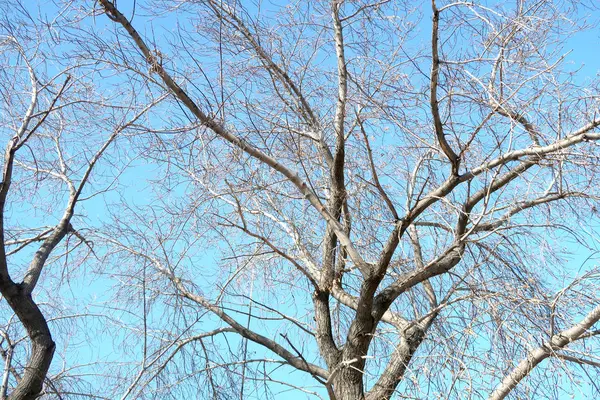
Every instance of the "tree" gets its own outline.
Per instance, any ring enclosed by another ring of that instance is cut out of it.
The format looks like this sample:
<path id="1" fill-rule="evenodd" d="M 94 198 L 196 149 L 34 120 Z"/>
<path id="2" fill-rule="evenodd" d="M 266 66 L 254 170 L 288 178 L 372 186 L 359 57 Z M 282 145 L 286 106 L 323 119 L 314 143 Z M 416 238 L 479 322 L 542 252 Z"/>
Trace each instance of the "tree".
<path id="1" fill-rule="evenodd" d="M 108 398 L 268 398 L 282 386 L 316 397 L 335 399 L 448 398 L 562 398 L 564 392 L 575 392 L 583 379 L 596 394 L 594 368 L 598 368 L 599 270 L 586 264 L 578 271 L 567 265 L 571 251 L 594 252 L 600 128 L 598 82 L 569 62 L 569 39 L 592 26 L 593 5 L 578 1 L 456 2 L 433 1 L 425 7 L 402 1 L 315 1 L 281 5 L 219 0 L 138 2 L 130 9 L 111 0 L 99 0 L 83 9 L 93 16 L 68 19 L 60 29 L 74 60 L 110 78 L 98 87 L 126 85 L 131 101 L 105 102 L 130 117 L 132 122 L 117 124 L 111 139 L 127 128 L 135 131 L 122 146 L 131 159 L 142 159 L 152 168 L 143 172 L 142 199 L 132 199 L 118 188 L 119 200 L 108 207 L 102 223 L 86 232 L 105 274 L 119 280 L 113 308 L 136 316 L 117 328 L 137 361 L 117 370 L 96 394 Z M 42 387 L 20 382 L 11 397 L 23 386 L 34 396 Z M 112 157 L 117 171 L 127 171 L 127 161 Z M 45 376 L 48 366 L 29 369 L 39 377 Z M 103 149 L 87 164 L 90 171 Z"/>
<path id="2" fill-rule="evenodd" d="M 60 329 L 64 320 L 86 317 L 82 309 L 76 314 L 52 298 L 52 287 L 62 286 L 52 281 L 56 273 L 47 271 L 64 262 L 61 279 L 86 262 L 93 244 L 83 236 L 84 226 L 77 226 L 77 216 L 81 219 L 82 204 L 107 189 L 89 183 L 92 172 L 116 138 L 143 116 L 158 100 L 142 108 L 132 104 L 125 110 L 116 108 L 91 85 L 92 71 L 76 63 L 63 62 L 58 54 L 52 51 L 52 24 L 42 27 L 35 22 L 36 18 L 22 4 L 10 2 L 2 5 L 2 19 L 0 23 L 0 45 L 3 69 L 0 85 L 3 97 L 1 130 L 6 143 L 0 188 L 0 291 L 3 302 L 0 351 L 4 359 L 0 399 L 35 399 L 42 392 L 58 395 L 64 391 L 63 383 L 71 387 L 66 393 L 77 394 L 68 372 L 63 370 L 55 377 L 47 375 L 57 347 L 49 326 Z M 41 282 L 45 282 L 47 292 L 37 294 Z"/>

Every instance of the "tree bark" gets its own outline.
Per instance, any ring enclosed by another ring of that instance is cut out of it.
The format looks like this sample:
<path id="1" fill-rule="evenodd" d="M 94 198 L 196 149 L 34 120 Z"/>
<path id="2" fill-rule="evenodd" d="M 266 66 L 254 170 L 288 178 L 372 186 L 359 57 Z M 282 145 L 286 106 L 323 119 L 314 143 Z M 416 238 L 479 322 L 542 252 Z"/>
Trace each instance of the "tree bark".
<path id="1" fill-rule="evenodd" d="M 12 393 L 8 396 L 8 400 L 32 400 L 37 398 L 43 387 L 43 383 L 51 363 L 54 353 L 55 345 L 46 321 L 42 313 L 37 305 L 33 300 L 30 294 L 25 291 L 22 285 L 3 280 L 0 283 L 0 291 L 23 325 L 31 341 L 31 354 L 20 381 Z"/>
<path id="2" fill-rule="evenodd" d="M 352 364 L 347 365 L 343 365 L 341 371 L 334 377 L 334 390 L 336 398 L 335 400 L 363 400 L 364 398 L 363 373 L 353 368 Z"/>

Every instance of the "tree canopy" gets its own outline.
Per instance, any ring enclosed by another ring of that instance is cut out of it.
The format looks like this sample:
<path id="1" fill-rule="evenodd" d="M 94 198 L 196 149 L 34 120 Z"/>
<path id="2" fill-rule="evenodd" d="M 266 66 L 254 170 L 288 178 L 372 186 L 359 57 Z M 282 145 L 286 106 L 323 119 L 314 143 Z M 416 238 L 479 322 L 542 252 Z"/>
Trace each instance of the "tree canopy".
<path id="1" fill-rule="evenodd" d="M 562 399 L 570 396 L 599 397 L 600 270 L 596 263 L 600 160 L 600 88 L 595 60 L 600 13 L 593 2 L 571 0 L 463 1 L 351 0 L 279 2 L 256 0 L 56 0 L 52 3 L 6 0 L 0 3 L 0 45 L 1 141 L 6 145 L 0 187 L 0 352 L 4 363 L 0 399 L 239 399 L 299 398 L 345 400 L 416 399 Z"/>

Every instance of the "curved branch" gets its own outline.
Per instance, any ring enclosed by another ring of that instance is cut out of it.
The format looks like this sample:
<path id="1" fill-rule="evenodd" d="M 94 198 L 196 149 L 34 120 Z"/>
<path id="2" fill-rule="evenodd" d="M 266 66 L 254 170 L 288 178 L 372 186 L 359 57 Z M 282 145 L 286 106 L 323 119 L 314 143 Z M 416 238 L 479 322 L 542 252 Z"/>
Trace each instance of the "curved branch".
<path id="1" fill-rule="evenodd" d="M 600 306 L 597 306 L 583 318 L 580 322 L 565 330 L 553 336 L 541 346 L 530 351 L 527 355 L 498 385 L 487 400 L 502 400 L 540 363 L 545 359 L 551 356 L 559 356 L 554 353 L 564 348 L 572 342 L 581 338 L 600 318 Z"/>
<path id="2" fill-rule="evenodd" d="M 452 166 L 452 174 L 456 177 L 458 174 L 460 160 L 458 156 L 452 149 L 446 139 L 439 110 L 437 93 L 439 82 L 439 74 L 440 62 L 438 50 L 439 30 L 439 15 L 440 11 L 436 8 L 435 0 L 432 0 L 433 19 L 432 28 L 432 61 L 430 85 L 430 103 L 431 111 L 434 123 L 436 137 L 441 148 L 444 153 L 449 160 Z"/>
<path id="3" fill-rule="evenodd" d="M 300 370 L 307 372 L 312 375 L 327 380 L 329 375 L 328 371 L 316 365 L 311 364 L 305 361 L 302 357 L 296 356 L 273 340 L 259 334 L 247 328 L 236 321 L 217 306 L 211 303 L 203 297 L 190 292 L 185 288 L 180 280 L 162 268 L 160 268 L 163 273 L 166 273 L 169 278 L 175 285 L 181 294 L 185 297 L 199 304 L 213 313 L 232 328 L 243 337 L 263 346 L 283 358 L 287 363 Z"/>

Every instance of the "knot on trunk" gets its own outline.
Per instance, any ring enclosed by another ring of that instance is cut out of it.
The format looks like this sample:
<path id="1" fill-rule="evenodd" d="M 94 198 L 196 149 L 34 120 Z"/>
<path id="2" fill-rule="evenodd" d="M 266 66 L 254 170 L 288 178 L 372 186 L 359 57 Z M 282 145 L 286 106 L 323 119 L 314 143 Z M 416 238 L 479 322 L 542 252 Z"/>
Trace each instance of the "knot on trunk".
<path id="1" fill-rule="evenodd" d="M 419 325 L 414 325 L 409 328 L 405 330 L 403 336 L 410 348 L 414 350 L 420 344 L 424 337 L 425 331 Z"/>

